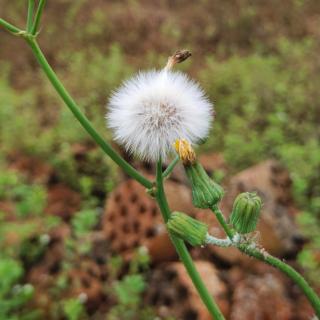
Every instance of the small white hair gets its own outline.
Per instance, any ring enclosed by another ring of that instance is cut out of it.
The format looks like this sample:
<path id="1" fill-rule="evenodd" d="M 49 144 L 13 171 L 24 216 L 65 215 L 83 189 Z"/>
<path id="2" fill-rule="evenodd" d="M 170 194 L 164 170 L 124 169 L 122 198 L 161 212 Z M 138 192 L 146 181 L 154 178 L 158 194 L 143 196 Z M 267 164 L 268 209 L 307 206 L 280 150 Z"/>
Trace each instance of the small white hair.
<path id="1" fill-rule="evenodd" d="M 197 83 L 181 72 L 175 72 L 164 69 L 159 71 L 154 70 L 140 73 L 123 83 L 121 87 L 112 94 L 108 105 L 107 124 L 114 134 L 114 139 L 125 147 L 127 151 L 137 155 L 144 160 L 150 161 L 165 160 L 172 149 L 176 139 L 185 139 L 194 144 L 207 137 L 210 129 L 210 124 L 213 117 L 213 104 L 209 102 L 204 92 Z"/>

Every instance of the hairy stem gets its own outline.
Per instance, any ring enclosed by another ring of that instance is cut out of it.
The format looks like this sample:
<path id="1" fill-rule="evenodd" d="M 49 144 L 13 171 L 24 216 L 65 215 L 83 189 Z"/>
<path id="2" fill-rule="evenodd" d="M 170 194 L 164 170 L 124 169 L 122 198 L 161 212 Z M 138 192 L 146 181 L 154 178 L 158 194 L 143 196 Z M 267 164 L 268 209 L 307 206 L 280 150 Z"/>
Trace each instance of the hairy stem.
<path id="1" fill-rule="evenodd" d="M 171 162 L 163 173 L 163 178 L 165 178 L 170 175 L 173 170 L 179 161 L 180 159 L 181 158 L 177 155 L 173 161 Z"/>
<path id="2" fill-rule="evenodd" d="M 207 234 L 205 242 L 207 243 L 205 244 L 211 244 L 222 247 L 229 247 L 233 245 L 232 241 L 228 238 L 224 239 L 217 238 L 208 234 Z"/>
<path id="3" fill-rule="evenodd" d="M 37 60 L 44 72 L 59 95 L 83 127 L 95 141 L 110 158 L 116 163 L 130 176 L 147 188 L 151 188 L 153 186 L 152 182 L 144 177 L 135 169 L 118 154 L 99 134 L 94 128 L 86 116 L 82 113 L 77 105 L 58 78 L 46 59 L 40 48 L 37 43 L 33 37 L 25 37 L 26 40 L 34 54 Z"/>
<path id="4" fill-rule="evenodd" d="M 254 248 L 248 244 L 241 243 L 236 245 L 239 250 L 248 255 L 264 262 L 276 268 L 285 274 L 296 284 L 297 284 L 306 296 L 313 307 L 317 316 L 320 318 L 320 299 L 304 278 L 295 270 L 290 266 L 279 259 L 273 256 L 268 253 L 258 249 Z M 217 206 L 212 209 L 228 237 L 232 239 L 235 233 L 233 229 L 228 226 L 222 213 Z"/>
<path id="5" fill-rule="evenodd" d="M 202 300 L 208 309 L 213 318 L 213 319 L 220 320 L 225 319 L 212 297 L 209 293 L 196 269 L 192 259 L 186 247 L 184 242 L 178 238 L 172 235 L 170 235 L 172 241 L 180 258 L 186 269 L 190 277 Z M 162 164 L 160 160 L 157 164 L 157 170 L 156 185 L 157 189 L 156 194 L 156 198 L 165 222 L 167 222 L 170 216 L 170 211 L 164 191 L 162 169 Z"/>

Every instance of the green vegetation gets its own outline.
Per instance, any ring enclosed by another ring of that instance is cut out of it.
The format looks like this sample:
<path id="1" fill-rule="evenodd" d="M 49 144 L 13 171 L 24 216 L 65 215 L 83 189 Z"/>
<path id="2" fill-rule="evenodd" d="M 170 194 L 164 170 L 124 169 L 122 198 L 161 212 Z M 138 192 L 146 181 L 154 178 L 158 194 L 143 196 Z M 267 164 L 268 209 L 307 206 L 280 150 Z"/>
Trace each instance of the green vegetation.
<path id="1" fill-rule="evenodd" d="M 216 105 L 216 119 L 210 138 L 203 147 L 203 151 L 222 151 L 233 173 L 273 156 L 281 161 L 291 173 L 295 203 L 304 211 L 297 220 L 309 241 L 299 255 L 298 260 L 312 282 L 319 285 L 320 273 L 320 139 L 319 112 L 320 86 L 318 54 L 319 43 L 303 22 L 317 5 L 316 1 L 288 1 L 287 18 L 289 28 L 279 17 L 275 17 L 277 25 L 271 26 L 261 38 L 256 27 L 267 9 L 244 2 L 238 16 L 233 10 L 227 10 L 214 26 L 204 18 L 205 28 L 198 22 L 208 8 L 212 9 L 209 1 L 201 1 L 192 14 L 188 11 L 189 5 L 184 9 L 195 29 L 186 37 L 185 27 L 179 19 L 167 19 L 160 29 L 152 26 L 152 18 L 146 22 L 146 28 L 150 26 L 152 41 L 139 33 L 139 21 L 133 21 L 137 31 L 129 35 L 117 31 L 115 22 L 125 20 L 128 8 L 121 13 L 121 5 L 109 4 L 106 18 L 98 4 L 89 9 L 85 1 L 57 1 L 47 13 L 46 26 L 42 31 L 45 49 L 62 79 L 99 132 L 107 139 L 111 135 L 105 128 L 105 105 L 109 94 L 122 80 L 141 68 L 159 66 L 176 47 L 187 46 L 194 50 L 194 57 L 182 67 L 192 73 L 202 84 Z M 100 220 L 100 212 L 107 194 L 112 190 L 119 180 L 115 165 L 97 149 L 69 111 L 62 107 L 55 93 L 42 74 L 34 65 L 34 60 L 21 47 L 14 52 L 2 49 L 13 46 L 8 37 L 1 34 L 0 45 L 0 297 L 0 319 L 41 319 L 41 307 L 32 307 L 34 288 L 26 281 L 25 274 L 44 257 L 50 243 L 47 233 L 64 224 L 59 218 L 44 213 L 48 203 L 49 182 L 37 181 L 22 172 L 12 169 L 13 160 L 22 155 L 50 165 L 54 173 L 49 178 L 64 184 L 79 194 L 82 202 L 69 222 L 71 232 L 64 238 L 65 253 L 56 283 L 50 287 L 50 293 L 56 301 L 50 312 L 53 320 L 63 316 L 70 320 L 87 319 L 88 315 L 81 299 L 68 297 L 68 273 L 81 259 L 90 255 L 91 246 L 90 237 Z M 145 282 L 141 264 L 149 264 L 145 256 L 131 263 L 132 272 L 113 284 L 111 288 L 104 288 L 116 301 L 108 316 L 108 320 L 118 319 L 120 314 L 125 319 L 150 319 L 154 312 L 148 308 L 140 310 Z M 22 21 L 19 12 L 24 12 L 22 2 L 7 1 L 4 14 L 13 20 Z M 73 32 L 74 43 L 64 35 L 58 44 L 56 39 L 62 23 Z M 141 4 L 130 1 L 130 9 L 138 15 Z M 115 258 L 113 271 L 116 275 L 123 264 Z M 215 48 L 209 45 L 217 39 L 221 39 Z M 296 25 L 300 26 L 304 33 L 299 34 Z M 286 10 L 279 5 L 279 15 Z M 63 5 L 65 10 L 63 16 L 59 7 Z M 22 69 L 21 74 L 17 78 L 17 68 Z"/>

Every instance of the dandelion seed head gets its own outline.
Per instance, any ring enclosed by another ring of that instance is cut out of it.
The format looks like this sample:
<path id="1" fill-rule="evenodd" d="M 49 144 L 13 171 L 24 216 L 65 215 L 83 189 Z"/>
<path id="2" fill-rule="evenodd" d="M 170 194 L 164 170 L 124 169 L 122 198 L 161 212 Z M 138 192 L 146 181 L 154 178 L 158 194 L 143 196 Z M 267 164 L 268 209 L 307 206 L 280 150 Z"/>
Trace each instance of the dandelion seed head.
<path id="1" fill-rule="evenodd" d="M 209 133 L 211 120 L 213 116 L 213 107 L 198 84 L 182 73 L 169 70 L 142 72 L 127 81 L 116 91 L 112 95 L 108 105 L 107 124 L 112 130 L 116 141 L 125 147 L 128 152 L 135 154 L 146 161 L 156 161 L 160 158 L 165 159 L 170 151 L 173 150 L 173 143 L 178 139 L 182 138 L 188 140 L 191 144 L 195 144 L 206 137 Z"/>

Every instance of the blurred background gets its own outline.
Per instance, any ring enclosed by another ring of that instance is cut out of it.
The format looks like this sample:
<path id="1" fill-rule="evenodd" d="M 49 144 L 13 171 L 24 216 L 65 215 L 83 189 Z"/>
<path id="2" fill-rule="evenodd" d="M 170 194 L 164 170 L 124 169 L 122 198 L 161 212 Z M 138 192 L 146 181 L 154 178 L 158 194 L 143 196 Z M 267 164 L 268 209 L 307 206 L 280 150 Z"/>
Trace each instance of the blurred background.
<path id="1" fill-rule="evenodd" d="M 177 67 L 199 81 L 215 104 L 216 118 L 208 141 L 200 148 L 201 160 L 209 174 L 224 185 L 226 192 L 222 207 L 227 215 L 237 192 L 256 190 L 263 199 L 264 206 L 258 232 L 254 235 L 265 249 L 283 259 L 302 272 L 315 288 L 320 288 L 320 59 L 320 2 L 316 0 L 257 1 L 243 0 L 218 1 L 156 0 L 110 1 L 57 0 L 46 3 L 39 42 L 48 59 L 67 88 L 101 134 L 110 141 L 112 136 L 105 126 L 104 116 L 109 95 L 122 81 L 140 69 L 161 68 L 176 49 L 186 48 L 192 51 L 192 58 Z M 31 52 L 22 40 L 0 30 L 0 319 L 107 319 L 160 319 L 205 320 L 210 318 L 194 290 L 168 239 L 158 210 L 154 202 L 137 183 L 127 178 L 96 146 L 65 107 L 38 66 Z M 313 312 L 295 285 L 274 269 L 242 256 L 233 250 L 208 247 L 191 249 L 198 269 L 227 318 L 232 320 L 269 319 L 311 319 Z M 180 166 L 165 184 L 170 205 L 210 224 L 211 234 L 223 236 L 211 213 L 192 208 L 189 187 Z M 22 28 L 26 20 L 27 1 L 0 0 L 0 16 Z M 139 169 L 150 175 L 154 173 L 153 167 L 123 155 Z"/>

